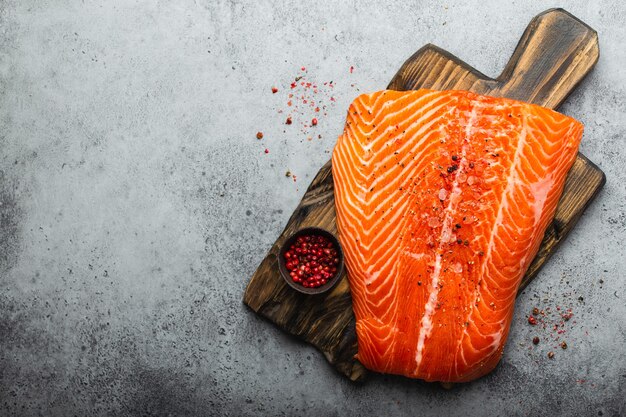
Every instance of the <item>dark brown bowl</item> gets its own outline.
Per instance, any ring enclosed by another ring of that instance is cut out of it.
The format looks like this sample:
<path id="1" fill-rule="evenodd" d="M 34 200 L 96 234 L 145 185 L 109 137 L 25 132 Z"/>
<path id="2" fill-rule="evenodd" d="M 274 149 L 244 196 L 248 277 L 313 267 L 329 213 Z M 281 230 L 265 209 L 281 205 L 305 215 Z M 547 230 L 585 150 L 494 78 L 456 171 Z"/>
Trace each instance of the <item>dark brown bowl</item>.
<path id="1" fill-rule="evenodd" d="M 308 227 L 298 231 L 289 237 L 283 244 L 277 255 L 278 264 L 280 273 L 285 282 L 292 288 L 300 293 L 312 295 L 324 293 L 333 288 L 341 278 L 343 272 L 344 262 L 344 255 L 339 240 L 331 233 L 325 229 L 314 227 Z M 333 244 L 336 250 L 339 261 L 335 275 L 329 279 L 327 283 L 317 288 L 310 288 L 304 287 L 298 283 L 294 283 L 287 269 L 284 255 L 298 237 L 304 235 L 320 235 L 329 239 Z"/>

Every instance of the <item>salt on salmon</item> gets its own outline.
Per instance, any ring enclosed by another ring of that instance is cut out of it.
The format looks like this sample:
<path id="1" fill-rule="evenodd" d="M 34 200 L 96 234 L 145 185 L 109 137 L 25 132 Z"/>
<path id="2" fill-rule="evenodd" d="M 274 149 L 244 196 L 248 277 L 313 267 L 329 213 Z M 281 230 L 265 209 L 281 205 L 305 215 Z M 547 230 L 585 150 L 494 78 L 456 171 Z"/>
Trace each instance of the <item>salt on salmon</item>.
<path id="1" fill-rule="evenodd" d="M 582 123 L 549 109 L 513 100 L 483 96 L 463 91 L 418 90 L 409 92 L 383 91 L 359 96 L 349 107 L 345 128 L 334 149 L 332 159 L 338 229 L 344 253 L 352 295 L 358 342 L 357 359 L 371 370 L 432 381 L 459 382 L 469 381 L 489 373 L 500 360 L 510 327 L 516 294 L 522 278 L 538 250 L 547 226 L 553 217 L 569 170 L 575 160 L 583 129 Z"/>

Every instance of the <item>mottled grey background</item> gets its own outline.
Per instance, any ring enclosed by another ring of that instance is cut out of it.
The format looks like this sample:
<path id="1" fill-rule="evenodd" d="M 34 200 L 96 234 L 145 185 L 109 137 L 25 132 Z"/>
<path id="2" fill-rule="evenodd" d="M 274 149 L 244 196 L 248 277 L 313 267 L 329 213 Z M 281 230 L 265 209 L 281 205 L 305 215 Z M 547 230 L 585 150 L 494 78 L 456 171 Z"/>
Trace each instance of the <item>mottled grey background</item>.
<path id="1" fill-rule="evenodd" d="M 625 303 L 626 235 L 626 86 L 626 8 L 621 1 L 503 2 L 495 0 L 447 3 L 361 1 L 357 2 L 127 1 L 3 0 L 0 9 L 0 415 L 379 415 L 626 415 Z M 599 31 L 601 61 L 561 110 L 587 124 L 581 151 L 607 172 L 607 185 L 542 273 L 520 298 L 502 365 L 486 378 L 445 392 L 437 385 L 375 374 L 363 385 L 351 384 L 329 366 L 319 353 L 256 317 L 241 302 L 245 284 L 287 221 L 317 169 L 327 160 L 350 100 L 360 92 L 383 88 L 404 60 L 425 43 L 433 41 L 491 76 L 500 73 L 530 18 L 552 6 L 563 6 Z M 312 79 L 335 81 L 336 106 L 317 128 L 324 138 L 307 141 L 296 127 L 283 134 L 285 88 L 303 64 Z M 553 330 L 528 326 L 525 316 L 533 308 L 572 308 L 574 315 L 564 328 L 568 350 L 557 349 Z M 284 176 L 288 168 L 299 176 L 296 183 Z M 529 343 L 535 334 L 543 339 L 538 347 Z M 262 142 L 254 138 L 258 129 L 266 134 Z M 268 89 L 274 84 L 282 88 L 275 96 Z M 552 361 L 545 357 L 550 349 L 557 353 Z"/>

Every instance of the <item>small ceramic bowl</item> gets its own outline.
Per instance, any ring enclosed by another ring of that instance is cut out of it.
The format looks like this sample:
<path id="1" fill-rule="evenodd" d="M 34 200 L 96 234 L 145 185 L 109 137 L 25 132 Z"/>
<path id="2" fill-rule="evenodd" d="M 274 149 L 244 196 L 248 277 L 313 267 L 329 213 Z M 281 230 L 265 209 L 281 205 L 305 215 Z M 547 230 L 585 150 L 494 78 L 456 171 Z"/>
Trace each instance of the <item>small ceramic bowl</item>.
<path id="1" fill-rule="evenodd" d="M 335 286 L 342 276 L 344 264 L 344 257 L 342 249 L 338 239 L 331 233 L 325 229 L 314 227 L 308 227 L 300 230 L 289 237 L 284 243 L 277 255 L 278 264 L 280 273 L 285 282 L 292 288 L 301 293 L 311 295 L 325 293 Z M 325 284 L 315 288 L 309 288 L 305 287 L 300 284 L 293 281 L 286 267 L 284 255 L 296 240 L 300 236 L 306 236 L 309 235 L 320 235 L 325 237 L 332 242 L 334 248 L 337 252 L 337 257 L 339 260 L 337 267 L 337 272 Z"/>

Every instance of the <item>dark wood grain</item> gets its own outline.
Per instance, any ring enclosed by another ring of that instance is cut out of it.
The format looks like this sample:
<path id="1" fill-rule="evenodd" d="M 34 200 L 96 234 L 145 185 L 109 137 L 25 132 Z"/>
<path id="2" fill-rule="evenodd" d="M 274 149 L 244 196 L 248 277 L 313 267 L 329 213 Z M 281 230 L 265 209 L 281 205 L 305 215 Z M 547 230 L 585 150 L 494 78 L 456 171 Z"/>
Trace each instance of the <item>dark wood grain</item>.
<path id="1" fill-rule="evenodd" d="M 551 9 L 534 18 L 525 31 L 503 73 L 495 79 L 486 76 L 447 52 L 433 45 L 424 46 L 405 62 L 387 88 L 400 91 L 424 88 L 442 90 L 466 90 L 498 97 L 507 97 L 541 105 L 550 108 L 557 108 L 588 73 L 598 60 L 599 52 L 596 32 L 581 21 L 561 9 Z M 302 227 L 317 226 L 336 233 L 333 185 L 330 161 L 321 168 L 278 239 L 251 279 L 244 296 L 244 302 L 253 310 L 286 331 L 316 346 L 340 372 L 353 380 L 362 379 L 366 373 L 364 367 L 354 359 L 357 346 L 348 280 L 345 274 L 332 292 L 312 297 L 300 294 L 288 288 L 279 276 L 276 255 L 283 241 Z M 605 182 L 605 177 L 601 170 L 585 157 L 580 154 L 568 175 L 554 219 L 546 231 L 540 250 L 523 279 L 520 289 L 524 288 L 535 276 L 570 230 Z"/>

